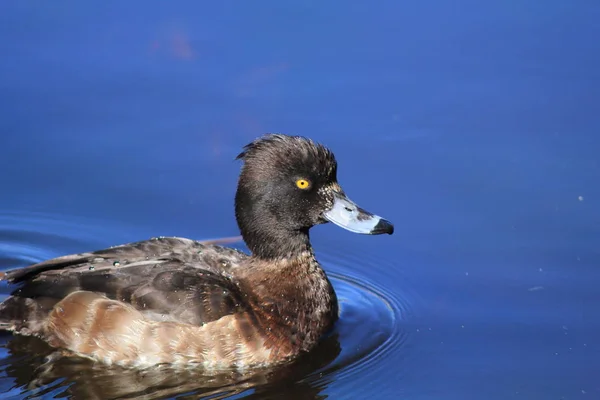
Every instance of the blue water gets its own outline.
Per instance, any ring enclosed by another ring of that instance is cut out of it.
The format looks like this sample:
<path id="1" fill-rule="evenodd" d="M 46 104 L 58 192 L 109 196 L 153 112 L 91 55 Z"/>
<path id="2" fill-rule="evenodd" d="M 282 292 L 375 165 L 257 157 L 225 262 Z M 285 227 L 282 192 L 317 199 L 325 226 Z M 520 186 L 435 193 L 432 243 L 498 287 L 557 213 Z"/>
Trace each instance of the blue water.
<path id="1" fill-rule="evenodd" d="M 313 355 L 293 368 L 251 381 L 208 381 L 199 376 L 127 375 L 91 365 L 57 365 L 43 376 L 43 345 L 0 335 L 0 392 L 4 398 L 51 397 L 156 397 L 230 394 L 236 398 L 366 399 L 600 399 L 600 163 L 600 3 L 593 0 L 507 1 L 431 0 L 418 2 L 232 2 L 82 2 L 2 1 L 0 7 L 0 269 L 11 269 L 53 257 L 163 235 L 205 239 L 238 235 L 232 204 L 240 164 L 232 160 L 243 145 L 266 131 L 305 135 L 331 147 L 339 162 L 339 179 L 352 200 L 395 223 L 397 232 L 388 238 L 353 235 L 331 225 L 314 228 L 312 242 L 339 295 L 343 314 L 334 334 Z"/>

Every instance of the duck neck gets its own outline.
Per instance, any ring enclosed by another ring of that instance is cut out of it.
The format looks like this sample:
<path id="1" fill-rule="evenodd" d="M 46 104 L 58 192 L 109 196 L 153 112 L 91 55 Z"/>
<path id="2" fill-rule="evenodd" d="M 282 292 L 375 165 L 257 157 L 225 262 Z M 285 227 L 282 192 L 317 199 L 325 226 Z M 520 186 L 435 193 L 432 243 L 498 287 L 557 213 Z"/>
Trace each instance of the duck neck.
<path id="1" fill-rule="evenodd" d="M 270 348 L 274 346 L 284 353 L 294 354 L 301 350 L 307 351 L 313 347 L 323 335 L 331 329 L 338 317 L 338 303 L 334 289 L 326 274 L 317 261 L 309 244 L 304 252 L 294 252 L 292 257 L 280 257 L 268 260 L 254 255 L 238 276 L 242 291 L 249 294 L 249 299 L 255 316 L 265 326 L 269 327 L 265 334 L 265 345 Z"/>
<path id="2" fill-rule="evenodd" d="M 281 229 L 268 229 L 260 230 L 261 229 L 250 232 L 246 232 L 242 229 L 242 235 L 246 244 L 252 253 L 253 257 L 266 260 L 295 259 L 313 255 L 313 250 L 310 242 L 308 229 L 296 231 L 288 231 Z"/>

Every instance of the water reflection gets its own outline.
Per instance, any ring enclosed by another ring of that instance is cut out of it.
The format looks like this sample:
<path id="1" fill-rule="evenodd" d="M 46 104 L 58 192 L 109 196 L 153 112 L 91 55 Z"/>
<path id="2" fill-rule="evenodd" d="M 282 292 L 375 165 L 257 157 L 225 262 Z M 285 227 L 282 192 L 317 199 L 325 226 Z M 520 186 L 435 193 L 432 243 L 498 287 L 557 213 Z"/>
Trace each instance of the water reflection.
<path id="1" fill-rule="evenodd" d="M 89 399 L 122 398 L 149 399 L 170 397 L 178 395 L 220 398 L 235 396 L 250 398 L 320 399 L 325 397 L 322 392 L 332 380 L 341 375 L 363 375 L 374 361 L 386 356 L 390 350 L 396 352 L 408 339 L 407 332 L 401 328 L 400 321 L 402 311 L 394 299 L 390 300 L 385 292 L 378 292 L 371 286 L 335 272 L 330 275 L 340 301 L 340 318 L 333 332 L 322 340 L 317 348 L 288 365 L 251 371 L 244 373 L 233 371 L 216 375 L 208 375 L 200 370 L 177 370 L 164 366 L 146 370 L 127 369 L 120 367 L 110 367 L 82 358 L 68 357 L 37 338 L 14 336 L 4 333 L 0 339 L 5 352 L 0 358 L 0 369 L 5 377 L 0 379 L 0 388 L 6 389 L 10 385 L 22 394 L 41 396 L 69 395 L 73 398 Z"/>
<path id="2" fill-rule="evenodd" d="M 319 373 L 313 372 L 328 366 L 339 354 L 341 349 L 337 334 L 332 334 L 320 343 L 317 349 L 289 365 L 276 368 L 256 370 L 247 373 L 229 372 L 213 375 L 207 375 L 197 370 L 175 370 L 165 366 L 146 370 L 126 369 L 119 367 L 108 367 L 83 358 L 65 357 L 38 339 L 27 337 L 17 337 L 7 340 L 6 345 L 9 354 L 2 361 L 2 369 L 5 375 L 13 379 L 17 387 L 31 395 L 42 396 L 50 393 L 68 395 L 75 399 L 112 399 L 117 398 L 152 399 L 183 395 L 194 397 L 202 397 L 221 398 L 252 391 L 247 394 L 251 397 L 264 398 L 273 394 L 287 398 L 308 399 L 316 399 L 325 398 L 319 395 L 326 383 L 319 380 Z"/>
<path id="3" fill-rule="evenodd" d="M 367 266 L 377 265 L 385 271 L 397 267 L 389 261 L 372 257 L 367 261 L 353 250 L 338 254 L 332 250 L 319 255 L 337 293 L 340 305 L 340 318 L 331 334 L 322 340 L 318 347 L 289 365 L 255 370 L 243 374 L 235 371 L 210 376 L 200 370 L 176 370 L 165 366 L 144 370 L 111 367 L 82 358 L 67 357 L 38 339 L 11 335 L 3 332 L 0 336 L 0 390 L 4 395 L 56 397 L 65 396 L 78 399 L 100 399 L 123 398 L 150 399 L 176 396 L 186 398 L 208 397 L 212 398 L 239 397 L 249 398 L 322 399 L 329 383 L 341 376 L 363 376 L 375 361 L 400 351 L 409 338 L 402 325 L 413 311 L 414 299 L 407 294 L 402 298 L 376 282 L 385 278 L 374 280 L 363 274 Z M 17 268 L 62 254 L 102 247 L 104 238 L 118 238 L 118 229 L 106 231 L 100 227 L 107 225 L 100 221 L 47 214 L 15 212 L 0 214 L 0 270 Z M 219 245 L 240 246 L 239 237 L 211 240 Z M 7 296 L 12 289 L 4 281 L 0 285 L 0 293 Z"/>

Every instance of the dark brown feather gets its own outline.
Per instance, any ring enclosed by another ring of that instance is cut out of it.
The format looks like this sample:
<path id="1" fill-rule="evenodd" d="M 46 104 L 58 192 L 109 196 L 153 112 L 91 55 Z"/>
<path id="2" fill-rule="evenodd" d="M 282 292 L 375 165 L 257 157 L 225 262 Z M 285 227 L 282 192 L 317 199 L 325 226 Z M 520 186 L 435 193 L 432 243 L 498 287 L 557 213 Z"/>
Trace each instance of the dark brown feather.
<path id="1" fill-rule="evenodd" d="M 19 270 L 7 272 L 2 279 L 19 286 L 0 306 L 0 328 L 21 334 L 41 337 L 54 347 L 65 348 L 82 355 L 91 355 L 108 363 L 143 366 L 158 363 L 202 363 L 208 367 L 281 362 L 315 345 L 323 331 L 330 328 L 337 317 L 337 301 L 327 278 L 309 250 L 294 259 L 282 259 L 270 262 L 251 258 L 236 250 L 178 238 L 159 238 L 95 252 L 62 257 Z"/>
<path id="2" fill-rule="evenodd" d="M 235 305 L 241 304 L 236 288 L 230 279 L 234 271 L 248 256 L 234 249 L 217 246 L 181 238 L 157 238 L 143 241 L 99 251 L 61 257 L 16 270 L 6 272 L 1 279 L 20 286 L 0 306 L 0 327 L 20 333 L 28 334 L 38 326 L 58 301 L 76 291 L 89 291 L 102 294 L 108 298 L 122 301 L 145 313 L 149 319 L 161 319 L 199 325 L 212 321 L 235 311 Z"/>
<path id="3" fill-rule="evenodd" d="M 157 238 L 98 251 L 60 257 L 17 270 L 0 273 L 0 279 L 17 286 L 10 297 L 0 304 L 0 329 L 39 337 L 53 346 L 111 364 L 148 366 L 165 363 L 180 365 L 201 364 L 209 369 L 255 366 L 283 362 L 313 348 L 323 334 L 331 328 L 338 315 L 337 300 L 330 282 L 314 257 L 308 233 L 312 226 L 326 222 L 323 213 L 331 207 L 334 188 L 340 189 L 336 181 L 337 164 L 332 152 L 306 138 L 282 135 L 267 135 L 247 145 L 239 157 L 244 161 L 235 198 L 236 221 L 252 257 L 233 249 L 181 238 Z M 305 191 L 295 185 L 299 178 L 310 181 L 310 186 Z"/>

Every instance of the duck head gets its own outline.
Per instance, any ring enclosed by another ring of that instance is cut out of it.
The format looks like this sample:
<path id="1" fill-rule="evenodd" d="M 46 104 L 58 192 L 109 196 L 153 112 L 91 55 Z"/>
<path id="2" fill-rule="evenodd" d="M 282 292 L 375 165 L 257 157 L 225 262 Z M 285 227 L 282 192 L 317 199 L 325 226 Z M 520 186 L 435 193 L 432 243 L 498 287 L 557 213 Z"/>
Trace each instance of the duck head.
<path id="1" fill-rule="evenodd" d="M 394 228 L 390 222 L 359 207 L 348 198 L 337 181 L 337 163 L 333 153 L 327 148 L 304 137 L 275 134 L 268 134 L 245 146 L 243 152 L 236 158 L 245 161 L 240 174 L 235 200 L 236 218 L 244 240 L 254 255 L 263 258 L 285 257 L 304 250 L 309 246 L 308 237 L 308 230 L 315 225 L 331 222 L 352 232 L 373 235 L 386 233 L 392 235 Z"/>

